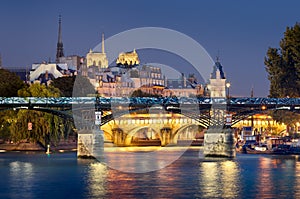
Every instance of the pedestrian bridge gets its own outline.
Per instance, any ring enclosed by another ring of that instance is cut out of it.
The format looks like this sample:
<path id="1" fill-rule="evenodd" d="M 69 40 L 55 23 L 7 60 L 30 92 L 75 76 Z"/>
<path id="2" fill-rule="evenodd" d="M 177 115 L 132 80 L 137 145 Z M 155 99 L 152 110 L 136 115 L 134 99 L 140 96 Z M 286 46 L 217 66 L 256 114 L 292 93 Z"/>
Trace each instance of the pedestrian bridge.
<path id="1" fill-rule="evenodd" d="M 16 97 L 8 98 L 0 97 L 0 110 L 4 111 L 10 109 L 16 110 L 21 109 L 35 110 L 50 113 L 60 117 L 73 120 L 78 131 L 78 152 L 79 156 L 95 156 L 96 152 L 101 146 L 100 140 L 109 141 L 115 145 L 120 146 L 131 146 L 135 144 L 140 144 L 144 141 L 155 143 L 159 142 L 161 146 L 166 146 L 170 144 L 177 144 L 182 139 L 190 140 L 196 137 L 200 127 L 208 129 L 204 136 L 204 154 L 230 157 L 234 156 L 233 139 L 232 132 L 229 127 L 240 121 L 254 114 L 264 112 L 267 110 L 285 110 L 299 112 L 300 108 L 300 98 L 212 98 L 160 97 L 162 98 L 140 97 L 131 98 L 127 97 L 118 98 L 120 97 L 105 98 L 99 97 L 64 97 L 54 98 L 30 97 L 24 98 Z M 225 114 L 231 114 L 232 120 L 228 125 L 225 121 Z M 96 113 L 102 117 L 97 122 Z M 99 134 L 99 124 L 103 132 Z"/>
<path id="2" fill-rule="evenodd" d="M 136 113 L 137 114 L 151 111 L 158 112 L 162 111 L 181 114 L 188 117 L 196 120 L 205 128 L 215 124 L 211 117 L 211 110 L 214 106 L 216 108 L 226 109 L 227 112 L 232 114 L 232 125 L 254 114 L 263 112 L 267 110 L 285 110 L 299 112 L 300 110 L 300 98 L 232 98 L 228 99 L 224 98 L 209 98 L 201 97 L 197 98 L 175 97 L 162 97 L 158 98 L 144 97 L 113 97 L 109 98 L 99 97 L 61 97 L 57 98 L 49 97 L 29 97 L 25 98 L 19 97 L 12 97 L 10 98 L 0 97 L 0 110 L 15 109 L 26 109 L 46 112 L 54 114 L 64 118 L 73 118 L 79 110 L 102 111 L 102 115 L 101 126 L 112 120 L 126 114 Z"/>

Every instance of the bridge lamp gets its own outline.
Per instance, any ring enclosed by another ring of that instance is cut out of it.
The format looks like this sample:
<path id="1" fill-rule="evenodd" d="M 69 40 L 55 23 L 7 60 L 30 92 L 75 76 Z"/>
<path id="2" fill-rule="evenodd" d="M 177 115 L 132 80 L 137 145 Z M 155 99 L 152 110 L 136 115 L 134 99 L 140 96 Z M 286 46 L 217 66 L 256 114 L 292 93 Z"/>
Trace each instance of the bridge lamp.
<path id="1" fill-rule="evenodd" d="M 98 81 L 95 85 L 96 86 L 95 88 L 97 95 L 98 93 L 98 89 L 100 85 Z"/>
<path id="2" fill-rule="evenodd" d="M 228 99 L 230 95 L 229 90 L 230 86 L 231 86 L 230 82 L 228 82 L 226 83 L 227 93 L 227 97 Z"/>
<path id="3" fill-rule="evenodd" d="M 261 108 L 262 110 L 266 110 L 266 106 L 264 104 Z"/>

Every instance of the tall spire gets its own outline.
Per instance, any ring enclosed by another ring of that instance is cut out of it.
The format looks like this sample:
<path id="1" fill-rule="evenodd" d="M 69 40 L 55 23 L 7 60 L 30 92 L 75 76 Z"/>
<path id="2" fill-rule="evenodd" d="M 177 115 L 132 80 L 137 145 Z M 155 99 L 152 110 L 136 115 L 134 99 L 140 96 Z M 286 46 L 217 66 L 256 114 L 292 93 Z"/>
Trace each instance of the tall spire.
<path id="1" fill-rule="evenodd" d="M 59 58 L 64 56 L 63 47 L 62 36 L 61 21 L 61 15 L 59 15 L 59 23 L 58 36 L 57 49 L 56 56 L 56 60 L 57 64 L 59 62 Z"/>
<path id="2" fill-rule="evenodd" d="M 61 15 L 59 15 L 59 24 L 58 37 L 58 43 L 62 43 L 62 37 L 61 24 Z"/>
<path id="3" fill-rule="evenodd" d="M 104 33 L 102 33 L 102 53 L 105 53 L 104 42 Z"/>

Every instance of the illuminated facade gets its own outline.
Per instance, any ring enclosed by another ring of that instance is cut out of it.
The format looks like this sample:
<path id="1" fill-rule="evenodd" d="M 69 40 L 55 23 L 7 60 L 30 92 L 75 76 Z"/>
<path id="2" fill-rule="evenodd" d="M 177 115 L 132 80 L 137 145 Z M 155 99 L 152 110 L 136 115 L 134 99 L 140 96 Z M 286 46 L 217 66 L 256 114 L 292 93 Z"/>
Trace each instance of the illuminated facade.
<path id="1" fill-rule="evenodd" d="M 287 126 L 284 124 L 276 122 L 272 117 L 267 115 L 261 114 L 256 114 L 254 115 L 249 117 L 242 120 L 233 126 L 234 127 L 240 129 L 247 126 L 252 127 L 253 131 L 253 134 L 259 135 L 258 134 L 265 136 L 278 135 L 287 135 L 286 132 Z"/>
<path id="2" fill-rule="evenodd" d="M 214 66 L 213 71 L 209 80 L 209 84 L 207 85 L 210 95 L 210 97 L 213 97 L 226 98 L 226 90 L 225 83 L 226 85 L 226 80 L 222 67 L 222 65 L 217 61 Z"/>
<path id="3" fill-rule="evenodd" d="M 94 66 L 101 68 L 108 68 L 108 62 L 105 51 L 104 46 L 104 34 L 102 34 L 102 52 L 94 52 L 91 48 L 88 54 L 87 52 L 86 59 L 86 63 L 87 67 Z"/>
<path id="4" fill-rule="evenodd" d="M 119 65 L 139 65 L 140 63 L 138 55 L 135 49 L 132 52 L 120 53 L 116 62 L 118 66 Z"/>

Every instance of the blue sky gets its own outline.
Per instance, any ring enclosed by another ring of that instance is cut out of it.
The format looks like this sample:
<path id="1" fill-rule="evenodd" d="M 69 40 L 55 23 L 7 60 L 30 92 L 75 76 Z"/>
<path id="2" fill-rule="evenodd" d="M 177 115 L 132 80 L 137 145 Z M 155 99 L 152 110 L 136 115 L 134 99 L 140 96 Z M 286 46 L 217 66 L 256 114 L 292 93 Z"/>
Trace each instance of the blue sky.
<path id="1" fill-rule="evenodd" d="M 235 96 L 249 96 L 252 85 L 256 96 L 268 96 L 269 84 L 263 63 L 268 47 L 278 47 L 280 41 L 287 26 L 293 26 L 300 18 L 300 1 L 294 0 L 281 1 L 271 0 L 234 1 L 230 0 L 225 1 L 217 0 L 204 1 L 155 0 L 149 1 L 133 0 L 123 1 L 109 0 L 105 1 L 95 0 L 74 0 L 70 1 L 62 0 L 43 1 L 37 0 L 0 0 L 0 52 L 2 56 L 4 67 L 29 66 L 33 63 L 55 58 L 57 37 L 58 19 L 60 13 L 63 18 L 63 39 L 65 54 L 70 55 L 74 54 L 85 55 L 90 48 L 94 48 L 101 40 L 101 33 L 105 31 L 105 36 L 109 37 L 129 29 L 149 26 L 168 28 L 184 33 L 198 42 L 203 46 L 213 59 L 219 54 L 221 62 L 227 77 L 232 84 L 230 93 Z M 179 60 L 172 64 L 173 59 L 169 58 L 168 64 L 184 68 L 184 61 Z M 147 62 L 151 61 L 151 56 L 143 57 Z"/>

